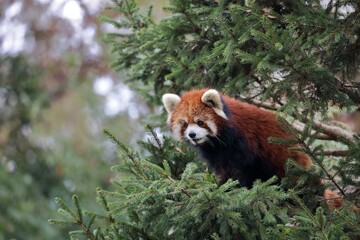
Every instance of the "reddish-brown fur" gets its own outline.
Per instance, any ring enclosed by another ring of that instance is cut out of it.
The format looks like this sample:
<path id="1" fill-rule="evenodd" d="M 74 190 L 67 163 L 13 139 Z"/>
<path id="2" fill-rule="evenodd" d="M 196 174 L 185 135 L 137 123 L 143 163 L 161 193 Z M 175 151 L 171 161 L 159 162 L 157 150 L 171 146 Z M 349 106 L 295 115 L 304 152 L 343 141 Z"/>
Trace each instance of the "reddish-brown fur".
<path id="1" fill-rule="evenodd" d="M 268 138 L 273 137 L 292 139 L 280 126 L 277 122 L 275 114 L 266 110 L 261 109 L 255 106 L 235 100 L 229 97 L 224 97 L 224 101 L 230 108 L 233 115 L 229 120 L 231 124 L 233 124 L 243 131 L 242 132 L 254 152 L 262 151 L 258 146 L 262 146 L 262 150 L 268 154 L 268 159 L 271 165 L 276 166 L 277 170 L 277 175 L 282 178 L 285 174 L 284 169 L 285 163 L 288 158 L 291 158 L 306 168 L 310 167 L 312 163 L 308 156 L 302 152 L 296 151 L 290 151 L 286 145 L 274 144 L 269 143 Z"/>
<path id="2" fill-rule="evenodd" d="M 180 117 L 185 116 L 210 115 L 213 119 L 218 128 L 220 128 L 222 124 L 234 124 L 242 133 L 246 139 L 252 152 L 264 151 L 268 155 L 267 159 L 271 165 L 276 167 L 278 176 L 283 177 L 285 172 L 284 167 L 287 159 L 291 158 L 306 168 L 310 167 L 312 163 L 308 156 L 302 152 L 288 150 L 288 146 L 276 144 L 272 144 L 268 142 L 268 137 L 291 138 L 280 126 L 277 122 L 275 114 L 266 110 L 261 109 L 257 107 L 231 98 L 227 96 L 223 96 L 223 99 L 226 105 L 230 108 L 231 114 L 228 123 L 214 112 L 212 109 L 201 102 L 201 96 L 205 93 L 207 89 L 200 90 L 195 90 L 187 92 L 181 97 L 181 102 L 177 107 L 171 118 L 171 122 Z M 193 119 L 189 118 L 190 124 Z M 262 149 L 258 148 L 262 145 Z"/>
<path id="3" fill-rule="evenodd" d="M 261 159 L 266 159 L 266 165 L 274 169 L 278 177 L 283 177 L 285 173 L 285 164 L 287 159 L 291 158 L 305 168 L 309 168 L 313 164 L 308 155 L 300 151 L 289 150 L 289 145 L 271 144 L 268 140 L 269 137 L 287 138 L 292 139 L 281 127 L 278 123 L 274 113 L 226 96 L 222 96 L 223 103 L 229 108 L 230 112 L 227 120 L 216 114 L 213 109 L 202 102 L 201 98 L 208 89 L 196 90 L 186 92 L 181 98 L 181 102 L 177 105 L 175 110 L 171 114 L 169 123 L 171 128 L 179 119 L 187 117 L 190 125 L 193 121 L 193 117 L 198 116 L 209 117 L 215 124 L 218 130 L 225 126 L 235 126 L 237 134 L 241 135 L 246 141 L 248 151 L 255 153 L 261 157 Z M 335 200 L 329 200 L 328 203 L 331 209 L 337 208 L 342 206 L 343 202 L 336 193 L 326 189 L 324 196 L 326 198 L 339 198 Z M 224 167 L 220 166 L 215 171 L 223 181 L 231 177 L 229 171 L 229 166 Z M 182 126 L 181 135 L 183 136 L 186 127 Z"/>

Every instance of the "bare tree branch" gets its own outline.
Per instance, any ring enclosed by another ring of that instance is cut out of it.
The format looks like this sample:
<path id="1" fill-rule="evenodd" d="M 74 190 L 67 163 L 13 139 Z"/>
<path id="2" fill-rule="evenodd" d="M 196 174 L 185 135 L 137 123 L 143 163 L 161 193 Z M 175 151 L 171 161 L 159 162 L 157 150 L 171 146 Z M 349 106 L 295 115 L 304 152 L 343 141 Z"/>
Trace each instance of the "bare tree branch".
<path id="1" fill-rule="evenodd" d="M 311 120 L 305 117 L 301 116 L 301 119 L 297 119 L 299 118 L 296 114 L 291 115 L 296 119 L 300 121 L 304 124 L 312 124 L 314 128 L 315 129 L 321 133 L 322 133 L 328 136 L 328 139 L 323 135 L 318 135 L 327 140 L 332 140 L 338 141 L 347 144 L 352 144 L 356 142 L 352 132 L 343 129 L 339 127 L 329 125 L 316 120 Z M 244 98 L 244 100 L 249 102 L 257 106 L 270 110 L 274 111 L 278 110 L 279 106 L 276 104 L 269 103 L 260 101 L 255 99 L 248 99 Z M 298 131 L 301 128 L 297 128 Z"/>
<path id="2" fill-rule="evenodd" d="M 356 141 L 354 137 L 352 132 L 351 132 L 335 126 L 331 126 L 320 122 L 315 120 L 313 121 L 314 125 L 314 128 L 319 131 L 330 136 L 335 138 L 337 141 L 342 142 L 348 144 L 352 144 L 356 143 Z M 304 119 L 306 123 L 310 123 L 311 121 L 312 120 Z"/>
<path id="3" fill-rule="evenodd" d="M 321 133 L 317 133 L 314 131 L 312 131 L 312 134 L 315 135 L 316 139 L 321 140 L 331 141 L 335 141 L 336 140 L 335 138 L 325 134 Z M 295 122 L 291 124 L 292 126 L 297 132 L 302 133 L 304 131 L 305 125 L 304 123 L 299 123 L 301 122 L 297 123 Z"/>
<path id="4" fill-rule="evenodd" d="M 327 150 L 323 152 L 323 155 L 327 156 L 342 157 L 346 157 L 348 155 L 348 151 L 346 150 L 338 150 L 330 151 L 332 150 Z"/>

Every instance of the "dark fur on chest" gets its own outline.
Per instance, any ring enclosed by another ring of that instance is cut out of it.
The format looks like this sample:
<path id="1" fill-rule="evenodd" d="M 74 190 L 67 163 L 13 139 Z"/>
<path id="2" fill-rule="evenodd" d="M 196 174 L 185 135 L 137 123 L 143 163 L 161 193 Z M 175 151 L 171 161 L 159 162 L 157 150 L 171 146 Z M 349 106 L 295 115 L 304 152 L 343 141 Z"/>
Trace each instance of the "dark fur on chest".
<path id="1" fill-rule="evenodd" d="M 210 141 L 197 147 L 199 150 L 201 155 L 207 162 L 209 166 L 220 178 L 220 184 L 225 183 L 230 178 L 239 181 L 240 186 L 250 188 L 255 180 L 258 179 L 264 181 L 276 174 L 275 170 L 267 163 L 265 153 L 253 152 L 249 146 L 246 140 L 235 128 L 230 126 L 231 127 L 224 127 L 219 133 L 217 137 L 209 137 Z"/>

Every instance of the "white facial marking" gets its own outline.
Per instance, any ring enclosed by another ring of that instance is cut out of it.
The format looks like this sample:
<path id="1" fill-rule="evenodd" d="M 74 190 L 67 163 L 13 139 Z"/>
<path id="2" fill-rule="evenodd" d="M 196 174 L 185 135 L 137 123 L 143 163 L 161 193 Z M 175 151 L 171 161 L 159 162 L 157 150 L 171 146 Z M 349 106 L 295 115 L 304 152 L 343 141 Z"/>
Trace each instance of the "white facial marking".
<path id="1" fill-rule="evenodd" d="M 180 125 L 183 125 L 187 123 L 188 121 L 187 117 L 181 117 L 181 120 L 179 122 Z"/>
<path id="2" fill-rule="evenodd" d="M 210 120 L 209 120 L 205 121 L 205 122 L 210 129 L 212 133 L 213 136 L 217 134 L 217 128 L 214 122 Z"/>
<path id="3" fill-rule="evenodd" d="M 181 127 L 183 127 L 179 124 L 173 124 L 172 130 L 174 138 L 179 141 L 180 139 L 181 141 Z"/>
<path id="4" fill-rule="evenodd" d="M 195 145 L 197 144 L 204 143 L 206 140 L 208 134 L 209 136 L 209 133 L 207 129 L 200 127 L 196 124 L 189 124 L 187 128 L 184 133 L 184 137 L 188 139 L 191 143 Z M 189 136 L 192 135 L 193 135 L 193 137 Z"/>
<path id="5" fill-rule="evenodd" d="M 174 138 L 177 140 L 181 140 L 182 138 L 181 130 L 185 123 L 186 124 L 188 122 L 188 118 L 186 117 L 180 117 L 180 120 L 179 121 L 175 121 L 172 126 L 172 130 Z"/>

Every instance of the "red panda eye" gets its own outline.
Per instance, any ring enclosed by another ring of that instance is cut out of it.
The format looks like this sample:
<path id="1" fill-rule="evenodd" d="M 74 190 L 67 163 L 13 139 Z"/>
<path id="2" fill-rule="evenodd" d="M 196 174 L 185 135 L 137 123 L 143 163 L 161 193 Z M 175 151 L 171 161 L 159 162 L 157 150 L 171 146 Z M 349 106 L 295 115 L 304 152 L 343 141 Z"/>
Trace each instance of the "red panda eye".
<path id="1" fill-rule="evenodd" d="M 186 123 L 185 121 L 183 124 L 183 128 L 184 126 L 186 128 L 188 125 L 187 121 Z"/>
<path id="2" fill-rule="evenodd" d="M 205 123 L 203 121 L 199 120 L 198 119 L 197 124 L 199 126 L 201 126 Z"/>

